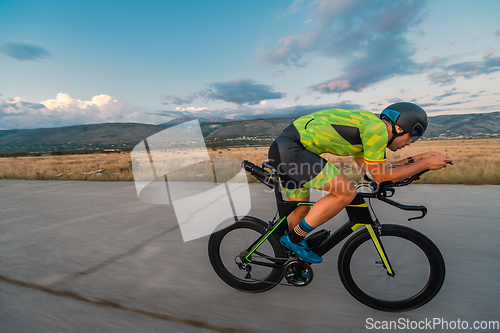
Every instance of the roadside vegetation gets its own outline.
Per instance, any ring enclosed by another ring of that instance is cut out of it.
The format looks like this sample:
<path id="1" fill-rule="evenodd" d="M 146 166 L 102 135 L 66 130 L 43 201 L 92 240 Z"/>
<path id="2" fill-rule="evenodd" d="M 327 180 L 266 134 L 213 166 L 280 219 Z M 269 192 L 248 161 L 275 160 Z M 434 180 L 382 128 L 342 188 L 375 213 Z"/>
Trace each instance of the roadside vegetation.
<path id="1" fill-rule="evenodd" d="M 130 152 L 118 151 L 120 152 L 87 154 L 62 155 L 19 156 L 0 157 L 0 179 L 58 180 L 126 181 L 133 181 L 132 165 Z M 393 161 L 416 155 L 431 150 L 445 152 L 455 160 L 454 165 L 441 170 L 425 174 L 419 183 L 450 184 L 500 185 L 500 139 L 471 139 L 467 140 L 438 140 L 420 141 L 396 153 L 388 151 L 388 160 Z M 209 157 L 234 157 L 240 160 L 248 160 L 259 165 L 267 158 L 268 146 L 262 147 L 246 147 L 237 146 L 228 148 L 216 147 L 209 147 Z M 361 180 L 363 174 L 355 164 L 351 157 L 339 157 L 326 154 L 322 155 L 339 168 L 351 179 L 357 181 Z"/>

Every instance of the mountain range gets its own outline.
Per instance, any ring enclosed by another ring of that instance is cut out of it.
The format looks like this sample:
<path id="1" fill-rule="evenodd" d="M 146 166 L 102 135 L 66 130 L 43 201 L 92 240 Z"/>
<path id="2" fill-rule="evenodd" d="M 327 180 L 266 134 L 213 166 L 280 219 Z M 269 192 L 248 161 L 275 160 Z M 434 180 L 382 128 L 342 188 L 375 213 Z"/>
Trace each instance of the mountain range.
<path id="1" fill-rule="evenodd" d="M 156 125 L 151 125 L 136 123 L 109 123 L 71 126 L 52 128 L 0 130 L 0 153 L 14 153 L 18 152 L 35 153 L 45 153 L 57 151 L 74 151 L 108 149 L 120 149 L 132 147 L 149 136 L 167 128 L 196 118 L 177 118 L 167 123 Z M 244 120 L 230 120 L 218 118 L 211 118 L 199 119 L 204 137 L 208 144 L 219 145 L 252 144 L 268 144 L 287 126 L 298 117 L 280 117 L 275 118 Z M 500 111 L 491 113 L 435 116 L 429 118 L 429 126 L 423 139 L 447 139 L 470 138 L 500 137 Z"/>

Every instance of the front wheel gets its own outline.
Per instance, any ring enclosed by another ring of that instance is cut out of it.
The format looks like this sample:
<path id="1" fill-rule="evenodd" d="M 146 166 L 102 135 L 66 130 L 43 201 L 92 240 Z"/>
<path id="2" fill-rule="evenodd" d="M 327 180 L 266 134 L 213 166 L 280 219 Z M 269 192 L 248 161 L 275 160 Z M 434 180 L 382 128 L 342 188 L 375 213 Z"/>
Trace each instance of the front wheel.
<path id="1" fill-rule="evenodd" d="M 255 252 L 251 254 L 251 261 L 263 262 L 277 265 L 280 267 L 274 267 L 264 266 L 245 261 L 245 258 L 248 252 L 267 231 L 267 224 L 261 220 L 251 217 L 245 217 L 235 224 L 234 219 L 228 219 L 226 222 L 230 226 L 225 227 L 225 221 L 221 225 L 220 230 L 212 234 L 209 239 L 208 250 L 210 262 L 217 275 L 225 282 L 232 287 L 241 291 L 254 292 L 260 292 L 268 290 L 276 286 L 284 278 L 284 270 L 283 265 L 286 253 L 284 248 L 281 244 L 277 235 L 272 233 L 264 240 Z"/>
<path id="2" fill-rule="evenodd" d="M 411 228 L 395 225 L 384 225 L 380 239 L 395 274 L 390 276 L 385 268 L 367 230 L 359 232 L 349 239 L 344 245 L 339 255 L 338 268 L 341 281 L 350 294 L 363 304 L 379 310 L 395 312 L 411 310 L 419 307 L 430 301 L 439 291 L 444 281 L 445 273 L 445 265 L 444 260 L 438 248 L 431 240 L 421 233 Z"/>

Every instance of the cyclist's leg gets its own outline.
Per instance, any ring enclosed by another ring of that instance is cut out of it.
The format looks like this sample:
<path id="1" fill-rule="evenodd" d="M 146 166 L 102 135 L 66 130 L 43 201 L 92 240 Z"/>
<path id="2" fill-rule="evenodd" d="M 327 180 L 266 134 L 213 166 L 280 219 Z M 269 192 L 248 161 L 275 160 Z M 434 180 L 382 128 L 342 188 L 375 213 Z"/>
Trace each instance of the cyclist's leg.
<path id="1" fill-rule="evenodd" d="M 354 186 L 347 177 L 337 170 L 334 166 L 327 162 L 324 168 L 309 182 L 305 186 L 309 188 L 316 188 L 330 193 L 316 202 L 312 208 L 301 206 L 307 209 L 300 210 L 302 219 L 289 219 L 289 226 L 290 230 L 294 228 L 305 218 L 307 224 L 312 228 L 316 228 L 335 216 L 353 200 L 356 195 L 356 191 Z M 288 197 L 291 201 L 296 199 Z"/>
<path id="2" fill-rule="evenodd" d="M 279 136 L 271 146 L 269 152 L 269 159 L 279 172 L 287 195 L 292 200 L 307 200 L 305 195 L 299 198 L 289 193 L 301 193 L 303 187 L 320 189 L 331 193 L 318 201 L 311 209 L 299 206 L 300 210 L 296 209 L 297 213 L 289 219 L 289 230 L 294 228 L 304 220 L 297 217 L 305 215 L 304 227 L 308 230 L 313 229 L 322 224 L 337 214 L 354 199 L 356 192 L 354 187 L 345 175 L 341 174 L 337 168 L 323 158 L 306 149 L 301 143 L 297 130 L 292 124 Z M 297 230 L 302 235 L 306 234 L 307 230 Z"/>
<path id="3" fill-rule="evenodd" d="M 310 206 L 306 205 L 298 205 L 292 213 L 288 215 L 287 219 L 289 231 L 293 230 L 307 214 L 310 210 Z M 310 189 L 306 188 L 295 189 L 291 190 L 285 188 L 284 191 L 289 201 L 310 201 Z"/>
<path id="4" fill-rule="evenodd" d="M 284 192 L 289 201 L 310 201 L 310 189 L 301 187 L 317 175 L 311 173 L 312 166 L 319 162 L 322 163 L 322 158 L 306 150 L 304 146 L 300 143 L 300 137 L 295 127 L 290 124 L 282 133 L 271 145 L 268 155 L 269 162 L 279 171 Z M 299 205 L 288 217 L 288 224 L 291 231 L 302 220 L 309 210 L 309 206 L 303 205 Z"/>
<path id="5" fill-rule="evenodd" d="M 305 217 L 308 225 L 315 228 L 321 225 L 338 214 L 343 209 L 356 197 L 356 191 L 354 186 L 348 178 L 340 172 L 339 172 L 337 176 L 327 183 L 318 188 L 331 193 L 318 200 L 310 210 Z"/>

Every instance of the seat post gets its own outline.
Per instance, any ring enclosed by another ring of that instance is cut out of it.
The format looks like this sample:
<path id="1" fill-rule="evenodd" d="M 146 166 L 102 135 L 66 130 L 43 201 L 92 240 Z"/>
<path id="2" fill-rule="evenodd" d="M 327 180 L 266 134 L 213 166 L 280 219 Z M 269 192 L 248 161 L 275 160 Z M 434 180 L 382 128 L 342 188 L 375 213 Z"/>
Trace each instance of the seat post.
<path id="1" fill-rule="evenodd" d="M 272 176 L 274 187 L 275 197 L 277 202 L 282 202 L 284 201 L 281 190 L 281 182 L 279 178 L 279 175 L 277 171 L 273 171 Z"/>
<path id="2" fill-rule="evenodd" d="M 262 162 L 262 167 L 265 168 L 269 169 L 271 172 L 272 183 L 274 187 L 274 191 L 276 200 L 278 202 L 282 202 L 284 201 L 281 190 L 281 183 L 278 170 L 272 165 L 271 164 L 269 160 L 266 160 Z"/>

